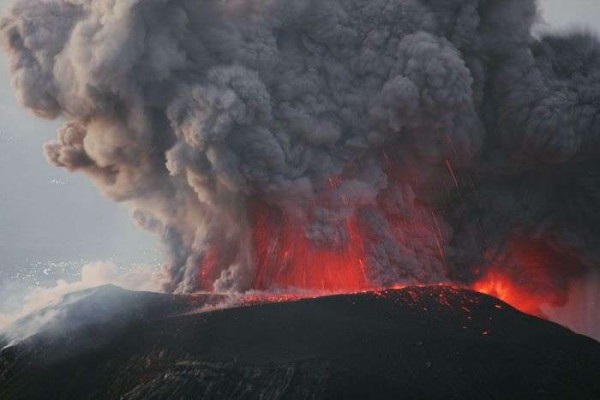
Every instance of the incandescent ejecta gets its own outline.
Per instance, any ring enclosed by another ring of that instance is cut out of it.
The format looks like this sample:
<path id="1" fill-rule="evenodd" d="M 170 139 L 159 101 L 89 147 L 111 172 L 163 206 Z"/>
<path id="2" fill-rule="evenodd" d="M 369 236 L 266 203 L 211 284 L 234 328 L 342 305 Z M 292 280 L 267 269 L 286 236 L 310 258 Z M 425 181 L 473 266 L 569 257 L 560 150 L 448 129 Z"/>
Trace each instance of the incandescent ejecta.
<path id="1" fill-rule="evenodd" d="M 165 291 L 179 292 L 289 288 L 339 290 L 410 283 L 459 282 L 469 284 L 504 268 L 517 277 L 529 258 L 558 260 L 544 274 L 543 284 L 565 294 L 569 282 L 600 263 L 600 43 L 588 33 L 536 36 L 531 32 L 538 15 L 534 0 L 18 0 L 0 21 L 0 39 L 11 60 L 12 78 L 20 102 L 41 118 L 64 118 L 57 140 L 45 146 L 48 160 L 58 166 L 89 175 L 107 197 L 126 204 L 139 225 L 161 236 L 167 250 L 164 272 Z"/>

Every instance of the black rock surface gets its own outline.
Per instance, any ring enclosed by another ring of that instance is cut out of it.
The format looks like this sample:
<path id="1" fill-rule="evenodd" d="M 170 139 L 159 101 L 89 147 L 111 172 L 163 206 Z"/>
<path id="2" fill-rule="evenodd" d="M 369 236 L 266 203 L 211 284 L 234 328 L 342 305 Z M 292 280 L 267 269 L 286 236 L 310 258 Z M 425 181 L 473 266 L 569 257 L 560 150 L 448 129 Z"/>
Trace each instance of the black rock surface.
<path id="1" fill-rule="evenodd" d="M 552 323 L 526 315 L 491 297 L 448 287 L 426 287 L 325 297 L 287 302 L 258 304 L 201 313 L 189 313 L 201 302 L 215 302 L 215 297 L 197 298 L 128 292 L 112 287 L 103 287 L 71 301 L 61 325 L 72 326 L 69 321 L 100 309 L 108 297 L 122 304 L 118 312 L 62 331 L 54 325 L 18 343 L 5 347 L 0 354 L 0 399 L 317 399 L 346 398 L 375 399 L 502 399 L 561 399 L 600 400 L 600 343 Z"/>

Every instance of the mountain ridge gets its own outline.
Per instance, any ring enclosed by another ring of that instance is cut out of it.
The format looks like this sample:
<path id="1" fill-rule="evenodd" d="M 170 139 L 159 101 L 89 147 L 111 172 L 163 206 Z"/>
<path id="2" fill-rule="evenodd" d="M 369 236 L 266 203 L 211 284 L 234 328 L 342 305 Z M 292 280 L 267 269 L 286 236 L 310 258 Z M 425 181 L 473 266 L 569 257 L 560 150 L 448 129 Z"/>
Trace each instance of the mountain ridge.
<path id="1" fill-rule="evenodd" d="M 220 399 L 339 398 L 396 398 L 400 394 L 407 399 L 564 399 L 597 400 L 600 396 L 600 343 L 553 323 L 527 315 L 492 297 L 464 290 L 438 286 L 340 295 L 276 303 L 260 303 L 202 313 L 181 312 L 192 309 L 188 297 L 160 295 L 147 303 L 154 314 L 138 314 L 107 341 L 98 336 L 97 346 L 88 347 L 71 356 L 65 356 L 73 337 L 42 338 L 5 349 L 0 356 L 0 397 L 29 399 L 106 398 L 141 399 L 192 398 Z M 58 351 L 63 357 L 52 356 Z"/>

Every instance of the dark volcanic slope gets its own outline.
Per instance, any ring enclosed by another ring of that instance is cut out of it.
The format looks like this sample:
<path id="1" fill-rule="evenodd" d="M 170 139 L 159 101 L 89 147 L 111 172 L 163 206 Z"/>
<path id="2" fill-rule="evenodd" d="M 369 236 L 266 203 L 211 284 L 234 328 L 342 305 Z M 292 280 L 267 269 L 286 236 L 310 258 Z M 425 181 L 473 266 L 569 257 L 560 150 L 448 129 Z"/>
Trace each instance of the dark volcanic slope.
<path id="1" fill-rule="evenodd" d="M 523 314 L 491 297 L 441 286 L 320 298 L 285 303 L 263 304 L 192 315 L 164 316 L 165 304 L 171 302 L 181 309 L 181 305 L 173 299 L 154 298 L 161 310 L 156 317 L 144 312 L 108 336 L 110 323 L 104 322 L 102 331 L 89 326 L 68 336 L 39 336 L 4 350 L 0 358 L 0 399 L 49 399 L 121 398 L 129 399 L 318 398 L 473 399 L 559 399 L 600 400 L 600 344 L 554 324 Z M 65 358 L 65 350 L 80 335 L 87 335 L 97 346 L 80 347 L 77 354 Z"/>

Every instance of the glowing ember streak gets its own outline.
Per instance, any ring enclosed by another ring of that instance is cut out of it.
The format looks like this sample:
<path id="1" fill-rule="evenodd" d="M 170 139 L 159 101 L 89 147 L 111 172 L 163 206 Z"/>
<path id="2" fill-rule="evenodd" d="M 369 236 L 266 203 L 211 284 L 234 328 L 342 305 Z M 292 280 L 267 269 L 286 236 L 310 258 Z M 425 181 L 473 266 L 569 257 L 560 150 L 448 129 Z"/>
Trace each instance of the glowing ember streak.
<path id="1" fill-rule="evenodd" d="M 452 166 L 450 162 L 450 160 L 446 160 L 446 165 L 449 172 L 452 177 L 454 183 L 457 188 L 459 187 L 459 183 L 456 175 Z"/>
<path id="2" fill-rule="evenodd" d="M 212 290 L 213 283 L 219 271 L 217 269 L 220 257 L 220 250 L 218 245 L 213 244 L 207 251 L 204 256 L 202 264 L 202 268 L 200 268 L 200 274 L 199 278 L 200 288 L 203 290 Z"/>
<path id="3" fill-rule="evenodd" d="M 349 292 L 356 291 L 369 287 L 366 271 L 363 240 L 354 218 L 350 218 L 345 222 L 349 238 L 340 247 L 335 249 L 317 246 L 305 235 L 305 228 L 301 222 L 294 220 L 278 210 L 257 206 L 254 213 L 254 242 L 256 266 L 256 275 L 253 287 L 258 290 L 277 288 L 300 288 L 306 290 L 337 292 Z"/>

